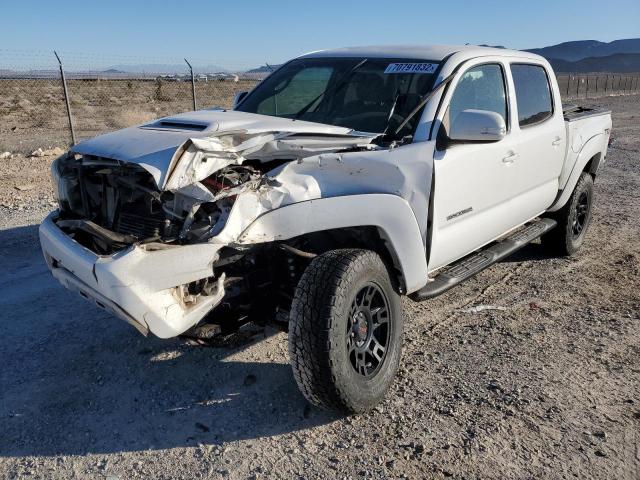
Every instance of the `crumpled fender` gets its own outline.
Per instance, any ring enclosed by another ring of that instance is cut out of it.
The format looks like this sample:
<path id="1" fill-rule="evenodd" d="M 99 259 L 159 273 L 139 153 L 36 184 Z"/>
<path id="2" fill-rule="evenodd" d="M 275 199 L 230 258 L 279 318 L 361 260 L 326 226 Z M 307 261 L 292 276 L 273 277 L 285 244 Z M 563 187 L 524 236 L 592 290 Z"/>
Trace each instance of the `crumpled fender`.
<path id="1" fill-rule="evenodd" d="M 365 226 L 375 226 L 387 244 L 392 257 L 401 271 L 405 292 L 410 293 L 419 289 L 427 283 L 427 265 L 425 251 L 419 226 L 413 211 L 408 202 L 399 196 L 387 194 L 364 194 L 347 196 L 324 198 L 292 204 L 266 213 L 258 218 L 245 229 L 237 240 L 239 244 L 253 244 L 285 240 L 308 233 L 339 228 Z"/>
<path id="2" fill-rule="evenodd" d="M 262 181 L 238 194 L 222 231 L 209 242 L 216 244 L 250 244 L 284 240 L 307 233 L 330 229 L 373 225 L 387 241 L 390 252 L 401 272 L 407 294 L 420 288 L 427 282 L 426 243 L 429 201 L 432 181 L 434 142 L 420 142 L 395 148 L 364 151 L 323 153 L 287 163 L 268 173 Z"/>
<path id="3" fill-rule="evenodd" d="M 215 243 L 233 243 L 256 218 L 270 211 L 297 203 L 326 198 L 373 194 L 386 194 L 403 198 L 409 205 L 414 219 L 418 224 L 423 250 L 426 246 L 429 201 L 432 179 L 434 142 L 422 142 L 396 148 L 365 151 L 325 153 L 290 162 L 268 173 L 263 181 L 238 195 L 223 229 L 218 236 L 210 240 Z M 353 221 L 357 222 L 357 213 L 352 212 Z M 373 203 L 369 208 L 376 208 Z"/>

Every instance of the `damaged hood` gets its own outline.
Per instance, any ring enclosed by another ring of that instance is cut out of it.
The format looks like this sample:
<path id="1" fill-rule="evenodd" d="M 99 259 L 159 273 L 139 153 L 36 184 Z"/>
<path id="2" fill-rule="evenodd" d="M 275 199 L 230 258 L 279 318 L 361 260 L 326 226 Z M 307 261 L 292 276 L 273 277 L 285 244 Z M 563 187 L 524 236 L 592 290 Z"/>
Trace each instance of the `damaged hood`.
<path id="1" fill-rule="evenodd" d="M 73 146 L 70 152 L 85 155 L 91 155 L 139 165 L 150 172 L 159 188 L 163 190 L 172 190 L 181 188 L 205 178 L 221 168 L 231 164 L 238 164 L 247 159 L 267 161 L 277 158 L 294 160 L 322 153 L 355 147 L 368 146 L 376 135 L 355 132 L 348 128 L 229 110 L 202 110 L 159 119 L 144 125 L 133 127 L 102 135 Z"/>

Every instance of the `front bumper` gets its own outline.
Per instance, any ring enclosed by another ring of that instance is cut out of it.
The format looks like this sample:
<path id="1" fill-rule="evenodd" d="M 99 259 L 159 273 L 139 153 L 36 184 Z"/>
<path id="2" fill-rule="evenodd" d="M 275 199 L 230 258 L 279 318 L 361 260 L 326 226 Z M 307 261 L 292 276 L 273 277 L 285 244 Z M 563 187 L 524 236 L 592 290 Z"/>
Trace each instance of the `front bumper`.
<path id="1" fill-rule="evenodd" d="M 130 323 L 144 334 L 150 332 L 161 338 L 169 338 L 179 335 L 197 323 L 224 298 L 224 274 L 218 278 L 216 287 L 211 295 L 200 295 L 195 303 L 185 304 L 181 301 L 178 291 L 180 286 L 202 279 L 214 276 L 213 266 L 223 245 L 201 244 L 168 247 L 158 250 L 150 250 L 141 246 L 134 246 L 109 256 L 100 256 L 79 244 L 57 227 L 54 221 L 57 216 L 55 211 L 45 219 L 39 229 L 40 242 L 47 263 L 54 276 L 68 289 L 79 292 L 82 296 L 93 301 L 97 305 Z"/>

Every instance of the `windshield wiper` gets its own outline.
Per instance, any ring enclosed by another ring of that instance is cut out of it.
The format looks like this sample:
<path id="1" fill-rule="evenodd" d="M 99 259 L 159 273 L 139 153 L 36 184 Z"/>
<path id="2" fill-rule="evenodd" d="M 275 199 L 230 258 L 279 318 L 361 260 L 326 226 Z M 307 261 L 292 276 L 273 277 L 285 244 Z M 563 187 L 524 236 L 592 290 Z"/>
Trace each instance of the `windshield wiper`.
<path id="1" fill-rule="evenodd" d="M 317 101 L 329 93 L 335 92 L 341 88 L 346 85 L 347 81 L 353 73 L 368 61 L 366 58 L 359 62 L 341 77 L 339 81 L 330 88 L 325 90 L 318 95 L 314 98 L 306 105 L 299 111 L 294 115 L 293 119 L 296 120 L 306 113 Z"/>

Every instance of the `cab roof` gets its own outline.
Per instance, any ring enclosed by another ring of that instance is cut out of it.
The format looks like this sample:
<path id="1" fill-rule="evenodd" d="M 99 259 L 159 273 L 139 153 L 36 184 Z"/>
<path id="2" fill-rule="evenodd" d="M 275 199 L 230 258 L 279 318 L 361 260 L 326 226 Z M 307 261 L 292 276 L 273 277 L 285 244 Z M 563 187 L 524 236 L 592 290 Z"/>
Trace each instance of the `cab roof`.
<path id="1" fill-rule="evenodd" d="M 350 47 L 316 51 L 305 54 L 297 58 L 340 57 L 390 58 L 399 58 L 441 61 L 453 54 L 460 53 L 466 58 L 493 55 L 526 58 L 541 60 L 540 56 L 527 52 L 507 49 L 472 45 L 440 45 L 432 44 L 430 45 L 387 45 Z"/>

